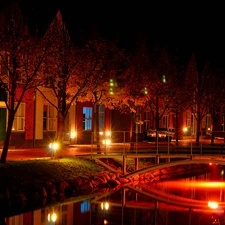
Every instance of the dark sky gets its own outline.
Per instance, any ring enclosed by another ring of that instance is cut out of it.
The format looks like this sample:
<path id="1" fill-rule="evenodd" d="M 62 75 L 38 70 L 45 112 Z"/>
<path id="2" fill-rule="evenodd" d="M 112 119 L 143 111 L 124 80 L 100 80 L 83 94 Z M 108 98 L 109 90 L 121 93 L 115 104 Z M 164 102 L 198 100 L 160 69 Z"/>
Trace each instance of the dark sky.
<path id="1" fill-rule="evenodd" d="M 36 24 L 41 27 L 47 27 L 55 15 L 58 9 L 61 10 L 71 36 L 76 36 L 77 32 L 82 33 L 88 32 L 94 24 L 100 28 L 101 32 L 109 36 L 114 37 L 121 38 L 127 46 L 135 45 L 141 32 L 146 37 L 151 46 L 157 43 L 166 44 L 173 51 L 183 56 L 187 55 L 187 57 L 194 52 L 198 61 L 203 64 L 206 60 L 211 61 L 218 68 L 225 68 L 225 36 L 224 32 L 225 26 L 225 14 L 223 11 L 223 5 L 214 4 L 210 1 L 208 6 L 206 2 L 199 4 L 182 1 L 180 5 L 176 2 L 172 3 L 167 1 L 168 3 L 157 1 L 157 3 L 151 3 L 151 1 L 75 1 L 58 1 L 54 4 L 47 1 L 20 0 L 19 3 L 32 24 Z"/>

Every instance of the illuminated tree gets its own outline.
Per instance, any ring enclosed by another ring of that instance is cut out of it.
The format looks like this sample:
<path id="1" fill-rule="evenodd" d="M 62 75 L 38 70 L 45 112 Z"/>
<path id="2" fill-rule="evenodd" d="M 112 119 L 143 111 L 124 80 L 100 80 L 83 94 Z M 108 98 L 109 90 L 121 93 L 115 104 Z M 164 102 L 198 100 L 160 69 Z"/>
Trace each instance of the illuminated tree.
<path id="1" fill-rule="evenodd" d="M 120 83 L 120 94 L 119 98 L 120 102 L 120 110 L 124 112 L 128 111 L 131 113 L 132 125 L 132 133 L 135 128 L 135 133 L 141 133 L 141 126 L 143 123 L 141 116 L 141 114 L 146 105 L 148 90 L 146 84 L 152 81 L 150 77 L 149 78 L 151 64 L 148 49 L 145 41 L 141 41 L 143 42 L 138 43 L 136 48 L 127 61 L 127 68 L 123 75 L 123 78 Z"/>
<path id="2" fill-rule="evenodd" d="M 42 89 L 38 87 L 38 90 L 42 95 L 57 111 L 57 127 L 56 131 L 55 139 L 60 145 L 59 149 L 55 157 L 61 156 L 61 151 L 63 146 L 63 142 L 65 133 L 65 123 L 68 112 L 73 102 L 76 101 L 81 92 L 86 86 L 90 78 L 91 74 L 81 73 L 77 74 L 78 67 L 80 67 L 80 59 L 84 53 L 84 52 L 74 47 L 71 39 L 63 19 L 60 11 L 58 11 L 56 16 L 50 25 L 47 31 L 44 36 L 45 39 L 49 40 L 52 44 L 45 62 L 44 70 L 45 76 L 45 86 L 51 90 L 54 96 L 54 98 L 46 96 Z M 55 97 L 58 101 L 53 101 Z"/>
<path id="3" fill-rule="evenodd" d="M 0 60 L 3 73 L 0 76 L 0 84 L 1 92 L 5 102 L 8 112 L 7 127 L 6 136 L 1 157 L 1 164 L 6 162 L 11 133 L 15 116 L 16 113 L 26 93 L 33 93 L 33 89 L 42 84 L 41 67 L 47 53 L 48 44 L 43 38 L 42 41 L 39 37 L 30 34 L 30 33 L 23 17 L 17 5 L 12 4 L 0 14 Z"/>
<path id="4" fill-rule="evenodd" d="M 120 53 L 114 44 L 106 41 L 99 37 L 91 36 L 90 40 L 81 46 L 75 46 L 69 35 L 60 12 L 58 12 L 55 18 L 52 22 L 45 35 L 53 44 L 50 50 L 50 54 L 47 60 L 45 73 L 47 78 L 47 86 L 52 89 L 54 94 L 58 101 L 58 105 L 55 105 L 49 98 L 48 101 L 57 109 L 58 115 L 58 132 L 56 135 L 56 140 L 62 144 L 65 131 L 65 123 L 66 117 L 71 106 L 74 101 L 93 101 L 97 108 L 102 104 L 110 106 L 109 102 L 111 102 L 108 88 L 110 76 L 113 76 L 116 66 L 115 56 L 119 59 Z M 40 93 L 44 94 L 39 88 Z M 61 154 L 59 150 L 57 154 Z"/>
<path id="5" fill-rule="evenodd" d="M 119 94 L 117 85 L 120 78 L 122 72 L 125 59 L 126 58 L 123 50 L 119 49 L 115 41 L 109 41 L 99 36 L 99 35 L 95 33 L 91 35 L 90 39 L 86 45 L 83 49 L 85 52 L 86 57 L 81 60 L 82 67 L 80 67 L 80 73 L 91 74 L 88 84 L 79 97 L 77 101 L 90 101 L 94 103 L 95 107 L 95 129 L 94 136 L 96 140 L 97 147 L 97 151 L 100 152 L 100 141 L 99 134 L 100 130 L 99 117 L 99 111 L 100 105 L 104 105 L 105 108 L 113 109 L 118 106 L 119 101 L 118 100 Z"/>

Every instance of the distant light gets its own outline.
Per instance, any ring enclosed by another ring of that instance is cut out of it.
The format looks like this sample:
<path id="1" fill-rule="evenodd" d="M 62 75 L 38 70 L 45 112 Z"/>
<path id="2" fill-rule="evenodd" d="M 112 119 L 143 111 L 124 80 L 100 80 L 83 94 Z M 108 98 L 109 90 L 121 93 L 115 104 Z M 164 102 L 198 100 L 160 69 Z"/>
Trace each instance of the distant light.
<path id="1" fill-rule="evenodd" d="M 110 145 L 111 144 L 111 140 L 109 139 L 104 140 L 106 139 L 102 140 L 102 143 L 105 145 Z"/>
<path id="2" fill-rule="evenodd" d="M 108 210 L 109 208 L 109 203 L 107 202 L 102 202 L 101 205 L 101 209 L 104 210 Z"/>
<path id="3" fill-rule="evenodd" d="M 218 203 L 217 202 L 213 202 L 209 201 L 208 204 L 209 207 L 213 209 L 217 209 L 218 207 Z"/>
<path id="4" fill-rule="evenodd" d="M 183 130 L 183 132 L 187 132 L 188 128 L 186 127 L 184 127 Z"/>
<path id="5" fill-rule="evenodd" d="M 51 222 L 56 222 L 57 218 L 57 217 L 56 213 L 55 213 L 50 214 L 49 212 L 48 217 L 48 221 Z"/>
<path id="6" fill-rule="evenodd" d="M 76 136 L 76 132 L 75 131 L 71 131 L 70 136 L 71 138 L 75 138 Z"/>
<path id="7" fill-rule="evenodd" d="M 52 142 L 54 143 L 50 143 L 49 146 L 50 149 L 57 150 L 59 146 L 60 145 L 56 142 Z"/>
<path id="8" fill-rule="evenodd" d="M 147 95 L 148 93 L 147 89 L 148 88 L 144 87 L 144 94 Z"/>
<path id="9" fill-rule="evenodd" d="M 162 82 L 165 83 L 166 83 L 166 75 L 162 75 Z"/>

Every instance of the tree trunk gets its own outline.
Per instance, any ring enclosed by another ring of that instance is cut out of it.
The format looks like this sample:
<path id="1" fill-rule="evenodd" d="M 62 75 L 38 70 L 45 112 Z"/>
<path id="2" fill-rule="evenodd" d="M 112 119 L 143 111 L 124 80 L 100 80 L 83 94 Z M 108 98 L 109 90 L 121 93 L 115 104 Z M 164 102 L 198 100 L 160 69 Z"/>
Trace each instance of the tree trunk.
<path id="1" fill-rule="evenodd" d="M 212 124 L 211 139 L 211 144 L 214 144 L 215 136 L 215 127 L 216 119 L 214 111 L 211 115 L 212 119 Z"/>
<path id="2" fill-rule="evenodd" d="M 201 121 L 199 117 L 197 120 L 197 126 L 196 139 L 196 145 L 199 146 L 200 137 L 201 131 L 200 129 Z"/>
<path id="3" fill-rule="evenodd" d="M 178 121 L 179 123 L 178 118 L 178 113 L 177 111 L 175 115 L 176 119 L 175 117 L 176 122 L 175 133 L 176 141 L 176 145 L 178 148 L 178 144 L 179 142 L 178 143 L 179 137 L 178 139 L 179 129 L 178 131 L 179 127 Z"/>
<path id="4" fill-rule="evenodd" d="M 96 103 L 96 118 L 95 116 L 96 122 L 96 130 L 95 128 L 96 132 L 96 139 L 97 153 L 99 154 L 101 153 L 100 144 L 100 136 L 99 131 L 100 133 L 99 126 L 99 110 L 100 106 L 99 103 Z"/>
<path id="5" fill-rule="evenodd" d="M 8 149 L 11 135 L 12 127 L 13 127 L 14 115 L 11 113 L 9 113 L 8 123 L 7 127 L 6 136 L 4 143 L 4 144 L 1 156 L 1 163 L 5 163 L 7 158 Z"/>
<path id="6" fill-rule="evenodd" d="M 55 140 L 59 145 L 58 149 L 56 149 L 53 155 L 54 155 L 54 158 L 58 158 L 62 157 L 62 150 L 64 146 L 64 129 L 65 131 L 64 127 L 64 123 L 65 119 L 61 113 L 59 113 L 58 116 L 58 130 L 56 136 L 56 140 Z M 54 149 L 51 150 L 54 151 Z"/>
<path id="7" fill-rule="evenodd" d="M 156 121 L 156 140 L 158 143 L 158 136 L 159 122 L 159 101 L 157 96 L 156 99 L 156 118 L 155 116 L 156 120 L 155 123 Z"/>

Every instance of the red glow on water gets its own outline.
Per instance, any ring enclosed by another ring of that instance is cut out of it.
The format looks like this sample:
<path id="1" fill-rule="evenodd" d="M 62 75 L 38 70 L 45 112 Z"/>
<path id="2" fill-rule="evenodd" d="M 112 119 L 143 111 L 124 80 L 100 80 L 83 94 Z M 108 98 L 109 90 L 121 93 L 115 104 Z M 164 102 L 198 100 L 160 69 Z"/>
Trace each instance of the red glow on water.
<path id="1" fill-rule="evenodd" d="M 180 182 L 174 181 L 169 181 L 165 183 L 167 184 L 167 186 L 175 188 L 193 187 L 198 188 L 225 188 L 225 182 L 209 182 L 193 181 L 189 182 L 185 181 L 178 181 Z"/>

